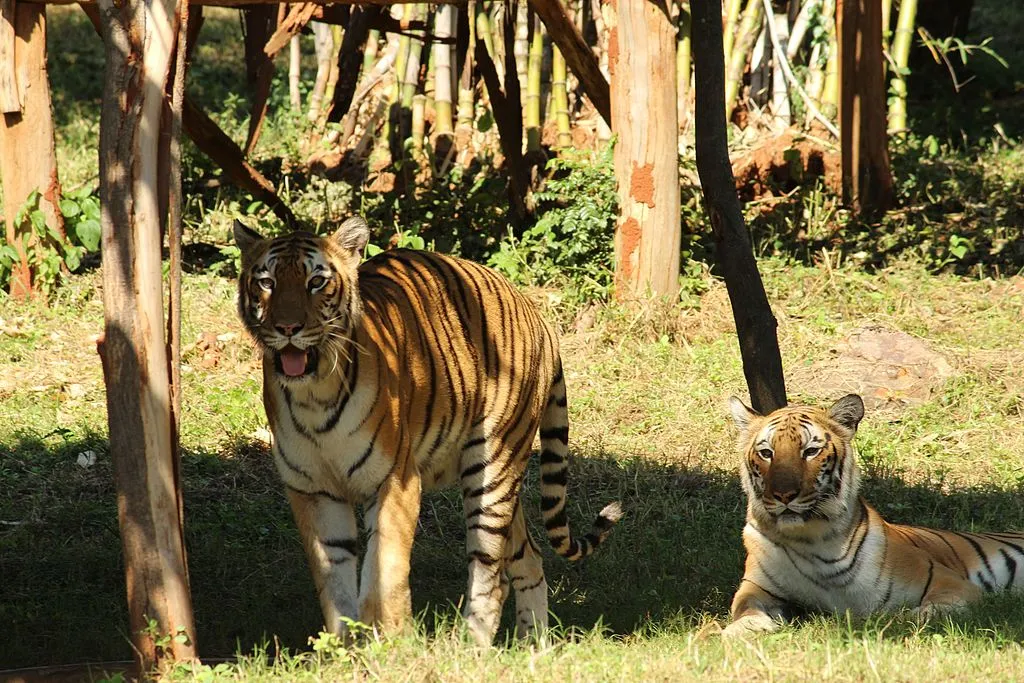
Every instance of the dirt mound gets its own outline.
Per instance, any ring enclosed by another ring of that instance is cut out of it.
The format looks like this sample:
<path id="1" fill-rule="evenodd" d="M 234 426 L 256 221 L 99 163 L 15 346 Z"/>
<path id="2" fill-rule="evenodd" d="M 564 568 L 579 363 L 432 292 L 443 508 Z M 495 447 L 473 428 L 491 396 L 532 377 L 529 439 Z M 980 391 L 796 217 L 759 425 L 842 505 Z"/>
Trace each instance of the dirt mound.
<path id="1" fill-rule="evenodd" d="M 816 395 L 829 386 L 828 393 L 837 397 L 843 393 L 857 393 L 862 396 L 868 409 L 873 410 L 919 404 L 927 400 L 953 372 L 951 365 L 925 341 L 901 331 L 872 326 L 856 329 L 833 350 L 833 356 L 794 373 L 794 385 L 814 386 Z"/>
<path id="2" fill-rule="evenodd" d="M 785 193 L 811 178 L 824 177 L 830 183 L 841 177 L 841 162 L 838 150 L 828 148 L 822 141 L 789 130 L 777 137 L 767 138 L 758 146 L 733 160 L 736 188 L 744 201 Z"/>

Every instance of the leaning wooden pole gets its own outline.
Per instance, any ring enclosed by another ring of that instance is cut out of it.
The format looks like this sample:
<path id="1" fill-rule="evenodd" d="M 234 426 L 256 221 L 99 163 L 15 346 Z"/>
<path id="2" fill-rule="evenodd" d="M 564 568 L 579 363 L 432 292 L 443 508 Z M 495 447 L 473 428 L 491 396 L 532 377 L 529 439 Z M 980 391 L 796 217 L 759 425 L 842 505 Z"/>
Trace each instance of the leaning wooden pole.
<path id="1" fill-rule="evenodd" d="M 787 400 L 775 319 L 769 304 L 745 227 L 728 153 L 726 122 L 721 105 L 725 95 L 725 78 L 721 26 L 721 0 L 692 0 L 695 83 L 695 111 L 696 161 L 706 208 L 712 227 L 718 266 L 725 280 L 735 320 L 745 376 L 753 407 L 764 415 L 787 404 Z"/>
<path id="2" fill-rule="evenodd" d="M 678 296 L 678 280 L 680 269 L 680 191 L 678 165 L 676 77 L 676 29 L 665 5 L 647 0 L 618 0 L 610 23 L 609 64 L 611 79 L 612 130 L 617 136 L 614 158 L 619 200 L 619 215 L 615 237 L 616 297 L 626 299 L 648 294 Z"/>
<path id="3" fill-rule="evenodd" d="M 529 6 L 541 19 L 552 41 L 562 53 L 570 70 L 576 75 L 582 89 L 604 120 L 611 123 L 611 99 L 609 83 L 601 72 L 597 58 L 592 50 L 587 44 L 560 0 L 529 0 Z"/>
<path id="4" fill-rule="evenodd" d="M 130 633 L 138 665 L 144 673 L 168 661 L 195 658 L 195 635 L 180 514 L 180 485 L 175 458 L 175 434 L 164 321 L 159 203 L 157 188 L 160 128 L 165 89 L 172 70 L 177 20 L 183 8 L 171 0 L 101 0 L 99 4 L 107 64 L 100 134 L 100 186 L 102 214 L 103 292 L 105 319 L 104 333 L 98 345 L 106 384 L 110 448 L 118 494 L 118 512 L 126 572 Z"/>

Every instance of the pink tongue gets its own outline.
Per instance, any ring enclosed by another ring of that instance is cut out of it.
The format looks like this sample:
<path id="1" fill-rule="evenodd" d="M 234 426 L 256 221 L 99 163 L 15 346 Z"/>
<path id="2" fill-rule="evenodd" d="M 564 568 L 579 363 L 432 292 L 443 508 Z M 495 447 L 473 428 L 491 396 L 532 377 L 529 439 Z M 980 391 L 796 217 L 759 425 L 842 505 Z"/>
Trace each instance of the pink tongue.
<path id="1" fill-rule="evenodd" d="M 307 360 L 307 351 L 292 347 L 282 351 L 280 355 L 283 369 L 286 375 L 293 377 L 302 375 L 305 371 Z"/>

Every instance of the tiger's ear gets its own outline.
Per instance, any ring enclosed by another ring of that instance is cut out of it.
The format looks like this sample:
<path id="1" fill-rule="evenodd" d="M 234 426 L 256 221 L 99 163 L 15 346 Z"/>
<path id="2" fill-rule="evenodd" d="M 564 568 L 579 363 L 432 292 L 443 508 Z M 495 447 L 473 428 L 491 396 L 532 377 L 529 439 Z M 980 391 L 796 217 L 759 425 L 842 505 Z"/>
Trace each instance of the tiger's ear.
<path id="1" fill-rule="evenodd" d="M 362 216 L 352 216 L 344 221 L 335 232 L 332 237 L 337 244 L 357 257 L 361 257 L 369 238 L 369 226 Z"/>
<path id="2" fill-rule="evenodd" d="M 742 400 L 735 396 L 731 396 L 729 399 L 730 410 L 735 423 L 740 432 L 747 432 L 752 418 L 761 417 L 760 413 L 750 408 L 743 403 Z"/>
<path id="3" fill-rule="evenodd" d="M 829 418 L 846 428 L 855 433 L 861 420 L 864 415 L 865 409 L 863 401 L 859 395 L 855 394 L 848 394 L 837 401 L 829 408 L 828 413 Z"/>
<path id="4" fill-rule="evenodd" d="M 248 227 L 240 221 L 235 219 L 233 225 L 233 235 L 235 243 L 239 248 L 243 255 L 249 253 L 263 238 L 260 234 Z"/>

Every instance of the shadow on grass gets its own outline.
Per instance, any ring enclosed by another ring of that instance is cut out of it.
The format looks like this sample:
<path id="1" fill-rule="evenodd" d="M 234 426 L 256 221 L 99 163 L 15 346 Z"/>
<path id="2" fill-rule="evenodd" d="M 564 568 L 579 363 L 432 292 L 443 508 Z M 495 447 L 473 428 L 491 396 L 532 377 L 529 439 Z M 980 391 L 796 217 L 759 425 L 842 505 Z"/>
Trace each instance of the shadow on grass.
<path id="1" fill-rule="evenodd" d="M 614 633 L 697 623 L 704 613 L 726 617 L 729 600 L 741 573 L 743 503 L 737 479 L 731 474 L 633 460 L 617 461 L 605 454 L 574 458 L 570 488 L 570 518 L 579 532 L 609 500 L 620 499 L 627 514 L 598 554 L 579 564 L 570 564 L 552 554 L 542 539 L 535 463 L 527 479 L 526 504 L 533 533 L 545 552 L 552 611 L 563 628 L 589 629 L 601 623 Z M 0 553 L 4 582 L 0 619 L 11 636 L 0 650 L 0 668 L 130 658 L 122 561 L 111 468 L 105 442 L 99 437 L 52 434 L 45 437 L 23 436 L 16 443 L 0 445 Z M 265 644 L 302 650 L 320 625 L 320 616 L 302 549 L 270 458 L 259 443 L 240 442 L 227 445 L 222 453 L 187 453 L 183 459 L 187 547 L 200 650 L 205 657 L 227 656 Z M 426 496 L 413 557 L 412 586 L 415 611 L 426 616 L 428 629 L 438 620 L 449 621 L 465 587 L 464 538 L 461 504 L 455 491 Z M 1024 491 L 974 489 L 945 494 L 923 486 L 908 486 L 895 477 L 869 478 L 868 494 L 892 520 L 954 528 L 1024 529 Z M 981 638 L 1024 638 L 1024 609 L 978 608 L 955 622 L 958 629 Z M 76 464 L 79 453 L 96 452 L 97 464 L 86 469 Z M 1002 597 L 996 605 L 1024 605 L 1020 597 Z M 898 638 L 906 630 L 897 627 L 885 632 Z M 504 629 L 511 622 L 508 604 Z"/>

